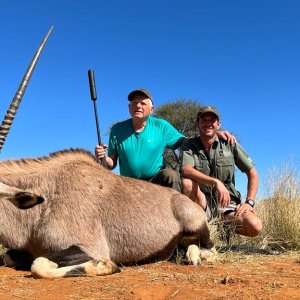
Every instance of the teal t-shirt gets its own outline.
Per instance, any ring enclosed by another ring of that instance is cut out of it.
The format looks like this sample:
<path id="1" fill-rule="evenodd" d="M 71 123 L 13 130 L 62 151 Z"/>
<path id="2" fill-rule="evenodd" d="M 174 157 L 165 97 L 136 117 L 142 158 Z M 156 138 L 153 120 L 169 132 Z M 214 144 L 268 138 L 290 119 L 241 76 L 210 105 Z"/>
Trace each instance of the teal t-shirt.
<path id="1" fill-rule="evenodd" d="M 163 158 L 164 149 L 167 148 L 175 149 L 180 146 L 184 138 L 184 136 L 175 129 L 171 124 L 164 120 L 155 117 L 149 116 L 145 127 L 142 132 L 135 132 L 131 119 L 120 122 L 112 126 L 109 139 L 108 155 L 118 154 L 119 160 L 120 175 L 141 179 L 149 179 L 158 173 L 164 165 Z"/>

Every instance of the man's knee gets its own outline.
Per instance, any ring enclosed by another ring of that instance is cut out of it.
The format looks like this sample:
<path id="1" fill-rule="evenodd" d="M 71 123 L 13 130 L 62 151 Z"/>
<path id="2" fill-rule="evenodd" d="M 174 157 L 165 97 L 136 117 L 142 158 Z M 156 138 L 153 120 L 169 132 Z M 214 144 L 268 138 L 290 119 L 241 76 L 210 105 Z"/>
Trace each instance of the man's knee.
<path id="1" fill-rule="evenodd" d="M 236 225 L 236 233 L 246 236 L 250 237 L 254 237 L 258 235 L 261 231 L 263 227 L 262 222 L 253 212 L 248 212 L 247 215 L 237 219 L 236 221 L 232 220 L 231 221 L 227 220 L 231 223 L 235 223 Z"/>
<path id="2" fill-rule="evenodd" d="M 174 170 L 170 169 L 162 169 L 159 173 L 150 180 L 150 182 L 164 186 L 172 188 L 178 191 L 179 192 L 181 192 L 182 188 L 180 174 Z"/>
<path id="3" fill-rule="evenodd" d="M 182 192 L 186 195 L 192 200 L 196 203 L 200 205 L 204 210 L 206 210 L 207 204 L 206 198 L 204 194 L 200 189 L 198 183 L 190 179 L 186 178 L 182 178 Z"/>
<path id="4" fill-rule="evenodd" d="M 163 169 L 159 172 L 161 172 L 161 175 L 165 182 L 170 183 L 170 184 L 174 182 L 180 182 L 180 177 L 179 173 L 172 169 Z"/>
<path id="5" fill-rule="evenodd" d="M 255 214 L 255 216 L 251 218 L 248 222 L 249 222 L 249 226 L 248 235 L 250 237 L 254 237 L 258 235 L 262 230 L 263 226 L 262 227 L 262 222 Z"/>
<path id="6" fill-rule="evenodd" d="M 182 178 L 182 190 L 185 195 L 190 196 L 192 194 L 193 190 L 193 181 L 190 179 L 186 178 Z"/>

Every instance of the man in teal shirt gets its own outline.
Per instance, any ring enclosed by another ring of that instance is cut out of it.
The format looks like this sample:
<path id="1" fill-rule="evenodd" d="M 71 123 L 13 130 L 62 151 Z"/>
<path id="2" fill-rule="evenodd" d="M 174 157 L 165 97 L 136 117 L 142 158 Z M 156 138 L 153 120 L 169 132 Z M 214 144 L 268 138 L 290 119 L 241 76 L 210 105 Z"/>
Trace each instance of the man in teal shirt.
<path id="1" fill-rule="evenodd" d="M 120 173 L 125 176 L 147 180 L 153 177 L 157 174 L 164 168 L 163 153 L 165 148 L 177 149 L 180 145 L 183 137 L 174 127 L 164 120 L 149 116 L 146 125 L 142 131 L 135 131 L 133 123 L 131 119 L 115 124 L 111 130 L 108 151 L 108 156 L 119 155 L 120 169 Z"/>
<path id="2" fill-rule="evenodd" d="M 145 89 L 138 89 L 129 93 L 128 97 L 129 103 L 129 110 L 131 118 L 122 122 L 116 123 L 111 130 L 109 140 L 109 145 L 97 145 L 95 149 L 95 154 L 98 159 L 105 158 L 106 167 L 111 170 L 115 168 L 119 159 L 120 174 L 124 176 L 145 180 L 181 191 L 181 181 L 179 173 L 171 169 L 165 168 L 163 158 L 164 148 L 177 149 L 183 142 L 184 136 L 169 123 L 165 120 L 153 117 L 151 115 L 154 109 L 152 95 Z M 108 155 L 105 154 L 108 147 Z"/>
<path id="3" fill-rule="evenodd" d="M 106 167 L 111 170 L 115 168 L 119 159 L 120 174 L 124 176 L 145 180 L 165 186 L 171 187 L 181 192 L 181 180 L 179 175 L 175 170 L 164 168 L 163 155 L 165 148 L 177 149 L 183 142 L 184 136 L 180 133 L 170 124 L 167 121 L 150 116 L 154 109 L 152 95 L 145 89 L 138 89 L 129 93 L 128 97 L 129 103 L 129 111 L 132 118 L 113 125 L 110 133 L 108 151 L 108 156 L 104 155 L 108 145 L 97 145 L 95 149 L 95 154 L 97 158 L 105 158 Z"/>

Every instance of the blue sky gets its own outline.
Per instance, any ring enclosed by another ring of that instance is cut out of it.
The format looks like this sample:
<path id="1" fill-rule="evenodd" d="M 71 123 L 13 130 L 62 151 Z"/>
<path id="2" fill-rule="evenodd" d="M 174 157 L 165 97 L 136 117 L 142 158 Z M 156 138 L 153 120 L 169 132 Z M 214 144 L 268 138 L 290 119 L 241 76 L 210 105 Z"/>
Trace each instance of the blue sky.
<path id="1" fill-rule="evenodd" d="M 73 147 L 86 148 L 92 152 L 97 141 L 93 104 L 90 98 L 87 73 L 88 69 L 94 69 L 98 96 L 97 104 L 103 143 L 109 139 L 106 133 L 112 122 L 128 118 L 127 99 L 128 92 L 139 87 L 146 87 L 152 92 L 156 106 L 181 98 L 193 99 L 205 104 L 214 104 L 221 111 L 223 127 L 235 133 L 244 147 L 254 160 L 261 179 L 260 194 L 262 190 L 265 177 L 271 168 L 278 166 L 291 158 L 299 167 L 300 151 L 297 126 L 300 92 L 299 82 L 300 68 L 300 1 L 232 0 L 145 1 L 59 0 L 45 1 L 1 0 L 0 36 L 1 40 L 0 57 L 0 113 L 4 115 L 30 61 L 41 41 L 53 24 L 54 29 L 44 49 L 1 153 L 1 159 L 43 156 L 55 151 Z M 237 173 L 237 185 L 244 195 L 246 182 L 243 174 Z"/>

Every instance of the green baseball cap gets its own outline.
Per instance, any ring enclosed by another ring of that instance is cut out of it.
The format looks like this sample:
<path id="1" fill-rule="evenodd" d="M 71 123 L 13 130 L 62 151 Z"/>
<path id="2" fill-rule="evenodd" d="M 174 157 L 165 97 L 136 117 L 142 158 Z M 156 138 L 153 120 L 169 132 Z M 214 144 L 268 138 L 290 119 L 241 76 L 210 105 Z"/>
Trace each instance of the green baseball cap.
<path id="1" fill-rule="evenodd" d="M 201 116 L 206 113 L 212 113 L 216 115 L 219 121 L 220 119 L 220 115 L 217 109 L 215 108 L 217 107 L 211 106 L 202 106 L 199 111 L 197 115 L 197 122 L 198 122 Z"/>
<path id="2" fill-rule="evenodd" d="M 131 101 L 132 101 L 133 97 L 137 95 L 141 95 L 145 96 L 151 100 L 153 102 L 152 96 L 148 90 L 143 88 L 139 89 L 138 89 L 131 91 L 128 95 L 128 100 Z"/>

